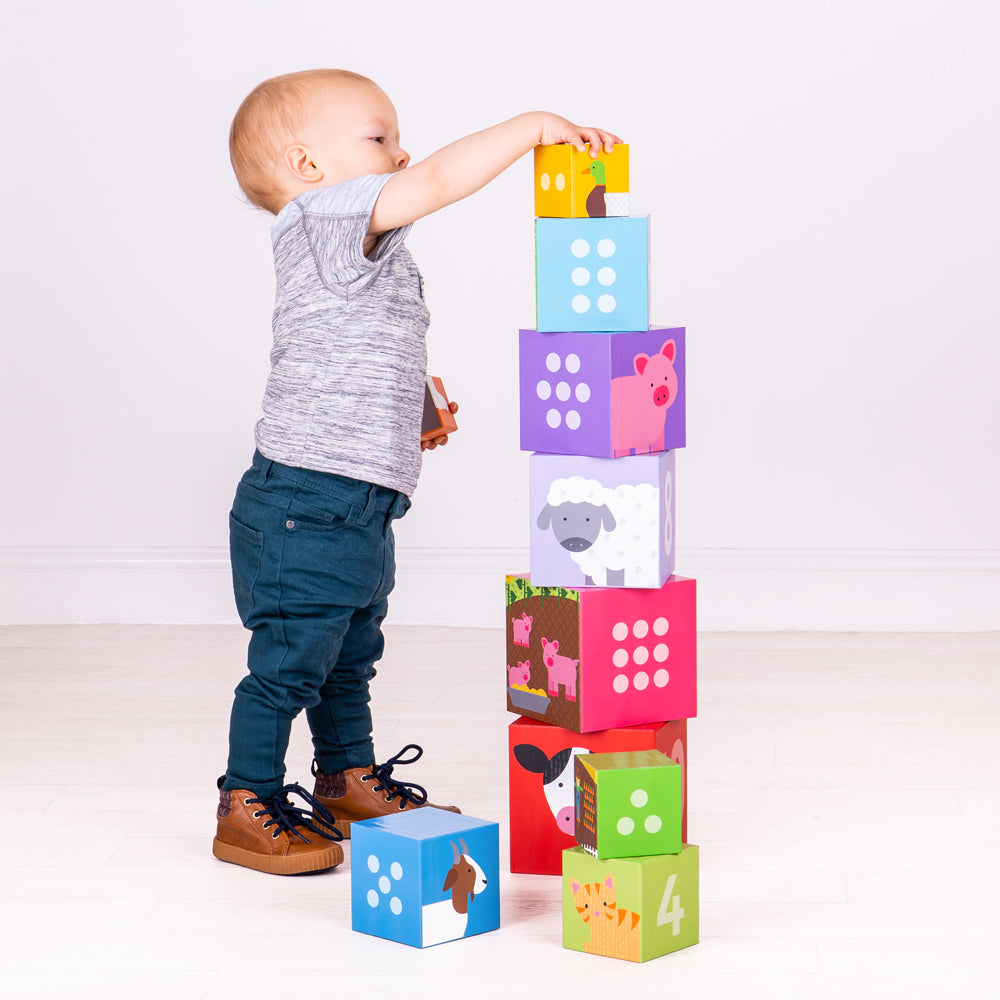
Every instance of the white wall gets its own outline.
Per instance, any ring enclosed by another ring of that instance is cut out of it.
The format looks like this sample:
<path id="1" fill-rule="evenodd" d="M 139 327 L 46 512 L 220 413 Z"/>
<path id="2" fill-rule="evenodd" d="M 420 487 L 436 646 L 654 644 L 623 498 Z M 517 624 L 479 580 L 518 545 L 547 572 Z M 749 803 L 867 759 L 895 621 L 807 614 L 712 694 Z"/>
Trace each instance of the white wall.
<path id="1" fill-rule="evenodd" d="M 1000 628 L 998 235 L 1000 17 L 989 4 L 916 0 L 604 3 L 471 5 L 467 3 L 187 2 L 166 7 L 100 0 L 85 4 L 21 4 L 5 14 L 3 160 L 6 183 L 0 412 L 4 472 L 0 492 L 0 621 L 233 619 L 225 572 L 226 516 L 235 482 L 248 461 L 267 361 L 272 283 L 266 219 L 240 203 L 227 160 L 226 133 L 235 106 L 262 77 L 316 65 L 346 65 L 377 78 L 397 104 L 405 144 L 417 160 L 456 136 L 536 106 L 615 129 L 632 144 L 632 212 L 652 216 L 652 320 L 689 327 L 689 442 L 679 461 L 678 571 L 701 579 L 700 619 L 707 628 Z M 428 456 L 414 509 L 401 526 L 397 620 L 500 624 L 503 573 L 527 568 L 527 458 L 517 450 L 516 330 L 533 322 L 533 250 L 530 157 L 482 193 L 419 224 L 409 242 L 425 275 L 432 313 L 431 364 L 461 405 L 461 429 L 446 449 Z"/>

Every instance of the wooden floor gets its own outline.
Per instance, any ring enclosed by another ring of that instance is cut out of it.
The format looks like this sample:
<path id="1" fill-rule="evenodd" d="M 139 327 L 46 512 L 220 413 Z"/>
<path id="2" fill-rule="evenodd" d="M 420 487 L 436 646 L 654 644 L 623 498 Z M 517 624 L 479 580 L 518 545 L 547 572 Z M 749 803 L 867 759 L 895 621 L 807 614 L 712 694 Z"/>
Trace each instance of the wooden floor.
<path id="1" fill-rule="evenodd" d="M 246 640 L 240 627 L 69 626 L 0 628 L 0 737 L 4 846 L 0 859 L 0 995 L 9 1000 L 294 997 L 616 997 L 697 1000 L 835 997 L 990 998 L 1000 995 L 1000 635 L 703 634 L 700 641 L 700 713 L 689 730 L 690 840 L 701 848 L 701 944 L 640 966 L 561 948 L 560 879 L 508 874 L 502 879 L 502 930 L 423 952 L 350 931 L 349 862 L 327 875 L 296 879 L 267 876 L 219 862 L 211 856 L 217 776 L 224 768 L 230 693 L 242 674 Z M 413 740 L 426 748 L 412 778 L 428 786 L 433 799 L 501 823 L 501 859 L 506 853 L 507 772 L 502 635 L 499 631 L 391 628 L 375 696 L 377 754 L 385 758 Z M 293 735 L 288 776 L 311 788 L 309 743 L 303 720 Z"/>

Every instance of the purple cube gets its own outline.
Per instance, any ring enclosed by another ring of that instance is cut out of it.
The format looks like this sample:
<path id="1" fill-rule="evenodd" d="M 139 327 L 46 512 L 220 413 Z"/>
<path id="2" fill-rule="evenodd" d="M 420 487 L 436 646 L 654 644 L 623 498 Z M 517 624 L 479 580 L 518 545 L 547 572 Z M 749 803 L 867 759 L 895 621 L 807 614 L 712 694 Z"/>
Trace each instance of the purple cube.
<path id="1" fill-rule="evenodd" d="M 675 451 L 666 452 L 613 459 L 535 453 L 529 460 L 530 548 L 530 575 L 533 586 L 573 588 L 588 587 L 661 588 L 674 571 L 673 529 L 675 514 Z"/>
<path id="2" fill-rule="evenodd" d="M 663 451 L 682 447 L 686 444 L 685 327 L 631 332 L 598 333 L 520 331 L 520 446 L 522 450 L 609 458 Z"/>

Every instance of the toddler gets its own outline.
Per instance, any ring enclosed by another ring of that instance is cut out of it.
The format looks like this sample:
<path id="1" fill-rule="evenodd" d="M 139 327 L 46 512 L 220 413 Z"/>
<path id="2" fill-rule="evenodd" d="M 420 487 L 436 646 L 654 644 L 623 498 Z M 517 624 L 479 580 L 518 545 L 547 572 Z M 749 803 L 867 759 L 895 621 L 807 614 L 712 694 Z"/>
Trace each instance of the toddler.
<path id="1" fill-rule="evenodd" d="M 276 275 L 273 349 L 252 464 L 238 485 L 229 522 L 235 599 L 249 639 L 248 673 L 237 687 L 231 716 L 227 771 L 219 780 L 218 828 L 212 852 L 222 860 L 278 875 L 322 871 L 340 864 L 351 822 L 427 805 L 427 791 L 392 774 L 395 765 L 412 763 L 423 752 L 412 743 L 383 764 L 375 764 L 368 686 L 383 650 L 382 624 L 395 577 L 392 521 L 407 512 L 420 470 L 428 311 L 424 303 L 422 279 L 403 241 L 412 222 L 477 191 L 538 143 L 612 148 L 618 137 L 544 112 L 529 113 L 456 141 L 413 166 L 400 143 L 396 112 L 386 93 L 366 77 L 342 70 L 316 70 L 276 77 L 255 87 L 235 115 L 230 137 L 231 160 L 240 186 L 251 203 L 276 215 L 271 233 Z M 285 782 L 285 756 L 293 718 L 304 708 L 313 739 L 314 792 Z"/>

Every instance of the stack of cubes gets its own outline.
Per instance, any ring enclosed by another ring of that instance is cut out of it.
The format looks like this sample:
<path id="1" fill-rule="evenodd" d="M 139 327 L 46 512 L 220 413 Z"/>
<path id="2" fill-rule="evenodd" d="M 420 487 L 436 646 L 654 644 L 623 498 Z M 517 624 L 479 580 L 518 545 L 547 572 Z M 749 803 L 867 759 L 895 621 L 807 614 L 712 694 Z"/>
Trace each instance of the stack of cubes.
<path id="1" fill-rule="evenodd" d="M 565 946 L 640 961 L 697 941 L 697 847 L 684 846 L 687 836 L 686 768 L 688 719 L 696 715 L 696 581 L 674 575 L 675 450 L 685 445 L 685 329 L 649 327 L 648 218 L 628 216 L 628 145 L 598 155 L 561 145 L 535 149 L 536 329 L 519 331 L 520 448 L 533 453 L 529 459 L 530 573 L 506 577 L 507 709 L 520 716 L 509 728 L 511 871 L 563 875 Z M 624 833 L 602 845 L 573 846 L 581 830 L 577 814 L 590 754 L 598 757 L 596 766 L 628 771 L 631 752 L 668 764 L 680 789 L 673 806 L 649 789 L 635 789 L 654 812 L 618 816 Z M 579 900 L 587 893 L 639 930 L 628 938 L 591 927 Z M 649 839 L 646 821 L 677 833 L 673 840 Z"/>

